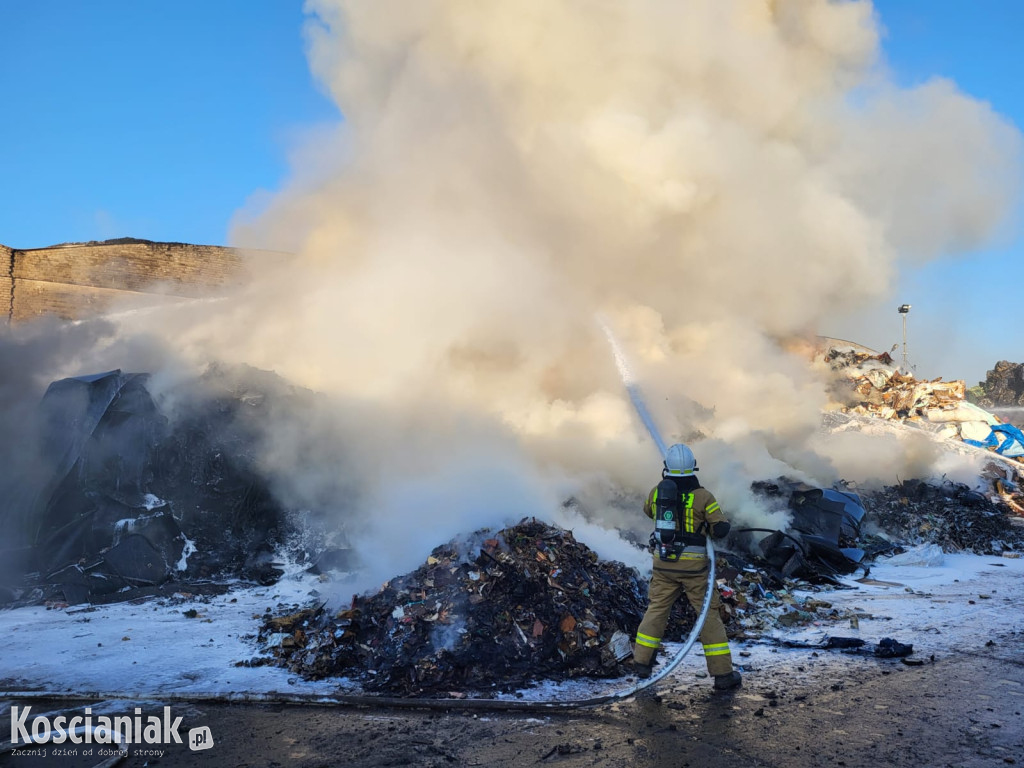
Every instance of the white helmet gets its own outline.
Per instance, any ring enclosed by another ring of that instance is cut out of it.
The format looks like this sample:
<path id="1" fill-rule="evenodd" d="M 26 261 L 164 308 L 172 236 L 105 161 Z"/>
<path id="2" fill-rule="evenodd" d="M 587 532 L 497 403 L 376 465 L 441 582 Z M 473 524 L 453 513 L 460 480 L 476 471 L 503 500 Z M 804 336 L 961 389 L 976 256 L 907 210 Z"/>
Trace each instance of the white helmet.
<path id="1" fill-rule="evenodd" d="M 664 464 L 665 467 L 663 475 L 668 476 L 687 476 L 692 475 L 698 470 L 693 452 L 686 444 L 675 444 L 667 449 Z"/>

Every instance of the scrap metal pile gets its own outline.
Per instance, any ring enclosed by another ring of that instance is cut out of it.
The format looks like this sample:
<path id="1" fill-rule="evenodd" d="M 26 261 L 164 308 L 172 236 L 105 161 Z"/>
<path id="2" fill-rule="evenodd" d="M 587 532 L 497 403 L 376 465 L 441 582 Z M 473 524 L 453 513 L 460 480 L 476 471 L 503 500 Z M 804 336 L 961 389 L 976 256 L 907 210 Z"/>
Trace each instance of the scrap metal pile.
<path id="1" fill-rule="evenodd" d="M 319 607 L 276 618 L 266 617 L 259 639 L 271 648 L 276 662 L 306 677 L 345 676 L 359 680 L 367 690 L 418 697 L 456 690 L 513 691 L 537 679 L 602 678 L 624 675 L 620 662 L 631 654 L 629 642 L 645 611 L 647 586 L 640 574 L 620 563 L 600 560 L 592 550 L 574 539 L 572 532 L 532 519 L 495 533 L 479 532 L 469 544 L 455 540 L 435 549 L 427 561 L 413 572 L 390 581 L 373 597 L 354 597 L 351 606 L 338 612 Z M 691 609 L 677 604 L 665 638 L 676 641 L 689 632 L 695 617 Z"/>

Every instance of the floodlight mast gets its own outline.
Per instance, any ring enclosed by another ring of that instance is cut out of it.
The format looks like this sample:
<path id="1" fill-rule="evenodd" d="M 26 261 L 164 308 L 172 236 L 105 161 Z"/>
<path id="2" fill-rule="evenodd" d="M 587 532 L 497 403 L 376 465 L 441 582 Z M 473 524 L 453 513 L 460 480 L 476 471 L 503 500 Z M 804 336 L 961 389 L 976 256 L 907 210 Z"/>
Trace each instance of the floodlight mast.
<path id="1" fill-rule="evenodd" d="M 903 348 L 902 352 L 903 360 L 903 368 L 905 373 L 909 373 L 910 369 L 908 360 L 907 345 L 907 316 L 911 308 L 911 304 L 903 304 L 898 307 L 898 313 L 902 316 L 903 334 Z"/>

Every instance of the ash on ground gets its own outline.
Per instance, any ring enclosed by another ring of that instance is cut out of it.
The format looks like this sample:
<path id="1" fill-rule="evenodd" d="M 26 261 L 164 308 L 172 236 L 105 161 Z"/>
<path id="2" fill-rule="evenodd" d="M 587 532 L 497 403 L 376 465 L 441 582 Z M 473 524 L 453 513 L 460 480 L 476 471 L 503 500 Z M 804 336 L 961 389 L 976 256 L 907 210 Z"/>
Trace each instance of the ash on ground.
<path id="1" fill-rule="evenodd" d="M 351 607 L 336 612 L 319 606 L 276 618 L 266 617 L 259 639 L 273 649 L 273 661 L 309 678 L 345 676 L 359 680 L 366 690 L 413 696 L 460 690 L 511 692 L 540 679 L 597 678 L 619 677 L 627 673 L 621 662 L 630 656 L 630 640 L 646 609 L 647 583 L 637 571 L 617 562 L 601 560 L 569 531 L 532 519 L 495 533 L 479 532 L 470 545 L 455 540 L 435 549 L 427 561 L 412 573 L 393 579 L 375 596 L 354 598 Z M 668 640 L 680 639 L 691 630 L 696 615 L 680 600 L 665 635 Z"/>

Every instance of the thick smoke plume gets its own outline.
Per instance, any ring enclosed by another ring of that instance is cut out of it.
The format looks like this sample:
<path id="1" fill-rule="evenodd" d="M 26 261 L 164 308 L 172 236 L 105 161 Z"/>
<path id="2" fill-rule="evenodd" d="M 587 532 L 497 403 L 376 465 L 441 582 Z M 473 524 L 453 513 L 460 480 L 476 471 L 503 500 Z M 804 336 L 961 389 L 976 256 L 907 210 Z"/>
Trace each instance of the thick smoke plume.
<path id="1" fill-rule="evenodd" d="M 261 278 L 236 297 L 200 307 L 170 308 L 126 322 L 123 333 L 152 332 L 170 339 L 183 360 L 245 362 L 329 395 L 338 412 L 321 424 L 322 450 L 292 450 L 301 430 L 273 424 L 267 462 L 299 502 L 322 504 L 337 490 L 336 506 L 380 552 L 374 577 L 385 578 L 455 532 L 533 513 L 551 518 L 562 499 L 575 495 L 589 521 L 643 529 L 638 503 L 659 474 L 660 459 L 631 408 L 594 313 L 603 313 L 632 359 L 652 413 L 667 441 L 693 440 L 705 483 L 747 524 L 763 524 L 748 481 L 784 474 L 824 484 L 855 470 L 893 482 L 905 457 L 886 449 L 866 468 L 865 447 L 818 436 L 826 387 L 790 342 L 813 335 L 824 318 L 882 295 L 901 258 L 916 262 L 978 245 L 991 235 L 1012 202 L 1020 136 L 987 106 L 940 79 L 907 91 L 888 81 L 880 61 L 879 22 L 870 3 L 815 0 L 671 0 L 481 3 L 474 0 L 310 0 L 307 32 L 312 70 L 345 114 L 334 135 L 296 153 L 294 177 L 265 207 L 238 215 L 236 244 L 296 254 L 264 265 Z M 927 466 L 917 450 L 905 462 Z"/>

